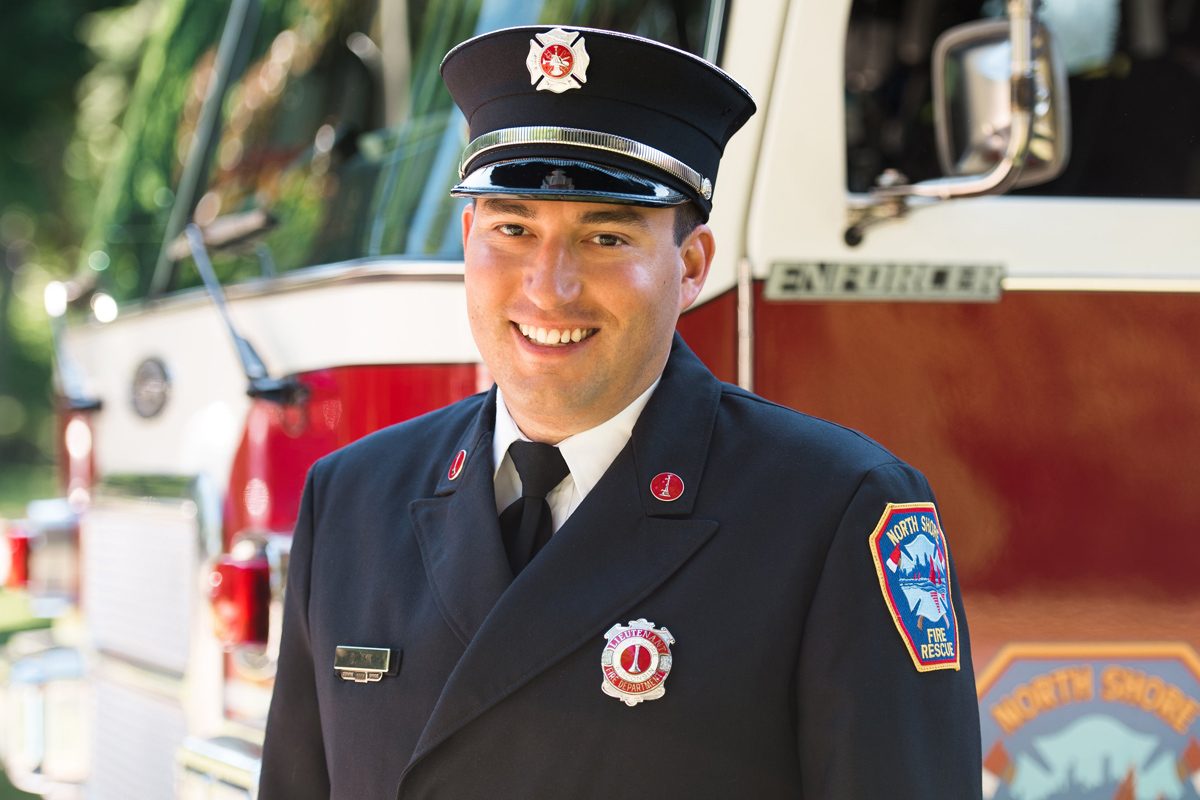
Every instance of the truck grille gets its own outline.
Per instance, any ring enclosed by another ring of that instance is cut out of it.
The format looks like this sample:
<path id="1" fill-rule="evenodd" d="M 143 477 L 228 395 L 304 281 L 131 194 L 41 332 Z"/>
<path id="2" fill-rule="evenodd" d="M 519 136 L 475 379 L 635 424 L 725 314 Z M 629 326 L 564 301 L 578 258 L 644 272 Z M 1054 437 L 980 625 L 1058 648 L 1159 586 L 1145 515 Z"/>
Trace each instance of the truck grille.
<path id="1" fill-rule="evenodd" d="M 87 800 L 165 799 L 175 797 L 176 754 L 186 735 L 185 713 L 178 700 L 154 692 L 132 687 L 104 675 L 97 675 L 94 682 L 95 700 L 92 770 L 86 789 Z"/>
<path id="2" fill-rule="evenodd" d="M 82 605 L 92 643 L 98 650 L 166 671 L 182 675 L 187 665 L 192 616 L 199 598 L 198 583 L 199 537 L 194 504 L 184 501 L 116 500 L 103 501 L 85 515 L 81 525 L 83 576 Z"/>

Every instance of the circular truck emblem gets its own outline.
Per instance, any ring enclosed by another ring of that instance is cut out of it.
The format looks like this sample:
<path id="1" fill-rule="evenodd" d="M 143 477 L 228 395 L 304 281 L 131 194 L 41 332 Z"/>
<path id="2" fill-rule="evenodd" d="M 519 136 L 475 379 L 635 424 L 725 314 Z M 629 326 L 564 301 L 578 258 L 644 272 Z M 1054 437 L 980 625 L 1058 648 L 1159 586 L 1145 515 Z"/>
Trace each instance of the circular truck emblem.
<path id="1" fill-rule="evenodd" d="M 590 61 L 583 36 L 557 27 L 549 31 L 538 34 L 531 39 L 526 62 L 532 85 L 537 89 L 559 93 L 578 88 L 587 82 L 586 72 Z"/>
<path id="2" fill-rule="evenodd" d="M 143 360 L 137 367 L 132 381 L 131 392 L 132 407 L 140 417 L 149 419 L 161 414 L 169 398 L 171 384 L 164 361 L 154 357 Z"/>
<path id="3" fill-rule="evenodd" d="M 619 700 L 632 707 L 644 701 L 661 698 L 665 693 L 665 681 L 672 667 L 672 655 L 669 647 L 676 641 L 666 628 L 657 628 L 645 619 L 632 620 L 626 625 L 615 625 L 605 633 L 607 643 L 602 653 L 601 664 L 604 679 L 601 686 L 604 693 Z"/>

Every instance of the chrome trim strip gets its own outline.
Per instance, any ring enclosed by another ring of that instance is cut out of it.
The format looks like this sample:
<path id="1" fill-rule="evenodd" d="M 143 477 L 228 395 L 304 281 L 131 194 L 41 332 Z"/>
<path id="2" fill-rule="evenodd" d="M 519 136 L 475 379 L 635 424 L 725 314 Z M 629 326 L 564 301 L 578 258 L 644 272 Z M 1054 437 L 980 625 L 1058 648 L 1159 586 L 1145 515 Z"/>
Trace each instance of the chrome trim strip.
<path id="1" fill-rule="evenodd" d="M 541 144 L 561 144 L 618 154 L 646 163 L 684 182 L 705 199 L 711 199 L 711 181 L 681 161 L 660 150 L 634 140 L 612 134 L 584 129 L 549 126 L 527 126 L 497 130 L 481 135 L 468 144 L 463 153 L 459 170 L 460 179 L 465 177 L 472 160 L 483 153 L 501 147 Z"/>
<path id="2" fill-rule="evenodd" d="M 749 391 L 754 391 L 754 315 L 753 272 L 752 263 L 748 257 L 743 257 L 737 263 L 736 311 L 737 333 L 737 378 L 739 387 Z"/>
<path id="3" fill-rule="evenodd" d="M 94 493 L 97 502 L 107 499 L 168 502 L 173 504 L 183 501 L 194 501 L 194 477 L 188 475 L 112 473 L 105 476 L 97 483 Z"/>
<path id="4" fill-rule="evenodd" d="M 251 793 L 257 786 L 261 761 L 261 746 L 249 741 L 244 741 L 231 736 L 208 738 L 189 736 L 175 753 L 180 770 L 189 771 L 200 777 L 210 777 Z"/>
<path id="5" fill-rule="evenodd" d="M 88 677 L 90 681 L 95 679 L 106 680 L 120 687 L 175 704 L 181 709 L 186 688 L 186 680 L 183 674 L 129 659 L 125 655 L 104 650 L 95 650 L 88 653 L 90 660 Z"/>
<path id="6" fill-rule="evenodd" d="M 1004 277 L 1001 282 L 1004 291 L 1079 292 L 1171 293 L 1200 293 L 1200 278 L 1165 277 L 1161 276 L 1009 276 Z"/>
<path id="7" fill-rule="evenodd" d="M 462 283 L 464 267 L 461 261 L 424 260 L 394 257 L 365 257 L 346 261 L 300 268 L 269 278 L 259 278 L 223 286 L 229 301 L 234 302 L 252 298 L 275 296 L 285 292 L 314 290 L 337 285 L 383 281 L 394 282 Z M 210 305 L 212 300 L 202 286 L 178 291 L 158 298 L 136 300 L 121 304 L 119 318 L 110 323 L 100 323 L 93 320 L 68 325 L 69 330 L 108 327 L 120 324 L 122 320 L 137 317 L 143 313 Z"/>

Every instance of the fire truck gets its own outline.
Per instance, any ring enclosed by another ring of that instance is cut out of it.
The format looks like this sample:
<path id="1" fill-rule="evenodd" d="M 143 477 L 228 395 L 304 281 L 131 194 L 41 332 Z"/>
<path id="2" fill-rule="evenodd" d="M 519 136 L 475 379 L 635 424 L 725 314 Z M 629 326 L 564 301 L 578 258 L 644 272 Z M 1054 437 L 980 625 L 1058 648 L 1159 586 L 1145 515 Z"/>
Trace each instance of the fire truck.
<path id="1" fill-rule="evenodd" d="M 655 38 L 715 61 L 748 87 L 760 109 L 726 151 L 710 223 L 720 243 L 705 291 L 678 328 L 715 374 L 773 400 L 862 430 L 929 475 L 957 564 L 970 627 L 983 728 L 985 798 L 1200 798 L 1200 547 L 1192 483 L 1200 472 L 1200 375 L 1195 366 L 1200 299 L 1200 10 L 1197 0 L 825 0 L 404 3 L 342 0 L 164 0 L 125 117 L 126 151 L 96 199 L 96 221 L 78 277 L 46 288 L 55 335 L 63 498 L 36 504 L 10 527 L 10 585 L 23 587 L 55 621 L 47 630 L 13 636 L 5 655 L 3 765 L 18 786 L 58 798 L 252 798 L 275 665 L 291 532 L 306 471 L 315 459 L 372 431 L 486 389 L 491 382 L 469 335 L 463 297 L 457 168 L 466 126 L 439 82 L 440 57 L 458 40 L 506 25 L 549 23 L 623 30 Z"/>

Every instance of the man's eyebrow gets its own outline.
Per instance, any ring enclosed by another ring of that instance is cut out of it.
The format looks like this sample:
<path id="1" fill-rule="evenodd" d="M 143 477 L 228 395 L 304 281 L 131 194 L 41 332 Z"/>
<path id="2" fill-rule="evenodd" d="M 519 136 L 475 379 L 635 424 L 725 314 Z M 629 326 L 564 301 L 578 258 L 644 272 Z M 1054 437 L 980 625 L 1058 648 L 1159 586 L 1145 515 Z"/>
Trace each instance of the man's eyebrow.
<path id="1" fill-rule="evenodd" d="M 631 224 L 645 229 L 649 229 L 649 224 L 644 214 L 635 208 L 617 206 L 611 209 L 592 211 L 586 212 L 580 216 L 579 221 L 584 224 Z"/>
<path id="2" fill-rule="evenodd" d="M 484 210 L 490 213 L 503 214 L 509 214 L 528 219 L 532 219 L 536 218 L 535 212 L 528 206 L 523 203 L 504 199 L 484 199 L 482 203 Z"/>

